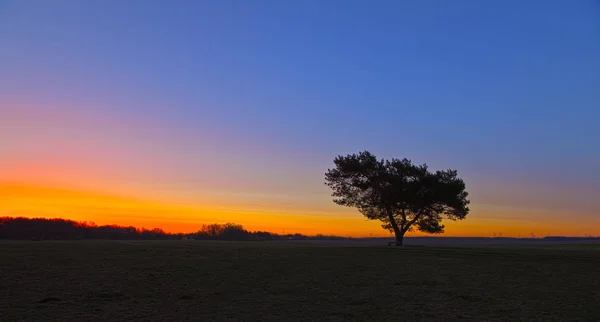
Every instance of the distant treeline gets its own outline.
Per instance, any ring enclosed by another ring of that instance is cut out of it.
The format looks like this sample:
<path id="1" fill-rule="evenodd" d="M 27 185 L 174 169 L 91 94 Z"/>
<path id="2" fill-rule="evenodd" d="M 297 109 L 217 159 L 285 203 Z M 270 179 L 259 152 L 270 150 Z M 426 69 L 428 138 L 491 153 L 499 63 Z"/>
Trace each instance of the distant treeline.
<path id="1" fill-rule="evenodd" d="M 559 241 L 565 241 L 584 240 L 595 240 L 600 239 L 600 237 L 594 236 L 577 237 L 557 236 L 547 236 L 543 238 L 544 240 Z"/>
<path id="2" fill-rule="evenodd" d="M 207 240 L 237 240 L 241 241 L 278 240 L 302 240 L 315 239 L 319 240 L 344 239 L 340 237 L 319 235 L 315 236 L 308 236 L 297 234 L 280 235 L 262 231 L 248 231 L 241 225 L 231 223 L 202 225 L 198 231 L 193 233 L 168 233 L 159 228 L 149 229 L 142 229 L 131 226 L 107 225 L 99 226 L 92 222 L 78 222 L 71 220 L 57 218 L 53 219 L 44 218 L 0 217 L 0 239 L 54 240 L 108 239 L 119 240 L 180 240 L 184 239 Z"/>

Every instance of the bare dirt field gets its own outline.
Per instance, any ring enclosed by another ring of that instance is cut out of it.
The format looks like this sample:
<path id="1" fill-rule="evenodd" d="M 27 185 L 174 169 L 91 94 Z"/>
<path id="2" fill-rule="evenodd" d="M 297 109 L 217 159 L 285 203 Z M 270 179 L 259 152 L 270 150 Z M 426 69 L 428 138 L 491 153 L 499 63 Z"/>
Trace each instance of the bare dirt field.
<path id="1" fill-rule="evenodd" d="M 0 241 L 0 321 L 162 321 L 251 320 L 262 321 L 432 320 L 543 321 L 600 321 L 600 244 L 551 244 L 451 246 L 419 246 L 411 239 L 406 247 L 387 247 L 383 241 L 362 241 L 352 242 L 217 242 L 195 241 L 92 241 L 52 242 Z"/>

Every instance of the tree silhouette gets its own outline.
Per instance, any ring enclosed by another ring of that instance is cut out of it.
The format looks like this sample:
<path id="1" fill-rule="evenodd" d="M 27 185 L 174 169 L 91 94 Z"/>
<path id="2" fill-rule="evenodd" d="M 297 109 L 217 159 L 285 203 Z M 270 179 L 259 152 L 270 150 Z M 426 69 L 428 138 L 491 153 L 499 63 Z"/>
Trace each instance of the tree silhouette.
<path id="1" fill-rule="evenodd" d="M 456 170 L 430 172 L 426 164 L 416 166 L 408 159 L 379 160 L 368 151 L 358 153 L 345 156 L 339 156 L 334 159 L 335 168 L 328 170 L 325 175 L 326 184 L 333 190 L 332 195 L 336 204 L 357 208 L 367 219 L 383 221 L 382 227 L 394 232 L 397 244 L 402 244 L 405 233 L 414 229 L 429 233 L 444 233 L 444 225 L 440 224 L 443 218 L 458 220 L 464 219 L 469 212 L 467 195 L 464 181 L 458 177 Z"/>
<path id="2" fill-rule="evenodd" d="M 0 239 L 64 240 L 97 239 L 131 240 L 135 239 L 144 240 L 191 239 L 226 240 L 238 240 L 242 241 L 259 240 L 273 240 L 284 238 L 271 232 L 258 231 L 252 232 L 245 229 L 240 225 L 231 223 L 202 225 L 201 229 L 194 233 L 169 233 L 159 228 L 150 229 L 130 227 L 115 225 L 109 225 L 99 226 L 92 222 L 76 222 L 68 219 L 50 218 L 0 217 Z M 334 239 L 335 237 L 319 236 L 320 239 Z M 305 239 L 309 237 L 298 235 Z"/>

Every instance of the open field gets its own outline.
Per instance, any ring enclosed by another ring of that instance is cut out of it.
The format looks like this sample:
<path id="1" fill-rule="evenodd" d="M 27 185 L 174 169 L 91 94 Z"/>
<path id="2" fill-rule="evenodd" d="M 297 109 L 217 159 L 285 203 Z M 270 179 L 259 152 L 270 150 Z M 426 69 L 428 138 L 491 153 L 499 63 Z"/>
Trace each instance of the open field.
<path id="1" fill-rule="evenodd" d="M 250 242 L 156 241 L 2 242 L 0 246 L 0 321 L 43 320 L 61 321 L 128 320 L 142 321 L 227 320 L 328 320 L 333 321 L 356 320 L 516 320 L 600 320 L 600 245 L 561 245 L 449 247 L 427 246 L 388 247 L 383 244 L 352 243 Z"/>

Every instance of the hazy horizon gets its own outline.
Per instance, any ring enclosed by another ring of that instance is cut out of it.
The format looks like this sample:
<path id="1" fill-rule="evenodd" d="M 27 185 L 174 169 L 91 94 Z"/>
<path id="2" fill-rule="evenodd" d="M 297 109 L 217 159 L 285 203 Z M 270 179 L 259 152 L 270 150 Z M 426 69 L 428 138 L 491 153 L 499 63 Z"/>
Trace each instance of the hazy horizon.
<path id="1" fill-rule="evenodd" d="M 458 2 L 276 1 L 239 2 L 221 1 L 0 1 L 0 210 L 0 216 L 53 217 L 188 232 L 205 223 L 234 222 L 252 230 L 361 237 L 390 235 L 376 221 L 368 221 L 355 210 L 334 205 L 323 175 L 337 155 L 368 150 L 383 158 L 408 158 L 436 169 L 457 169 L 470 194 L 471 212 L 464 221 L 446 223 L 446 236 L 502 236 L 600 235 L 600 126 L 600 5 L 592 1 L 462 1 Z"/>

